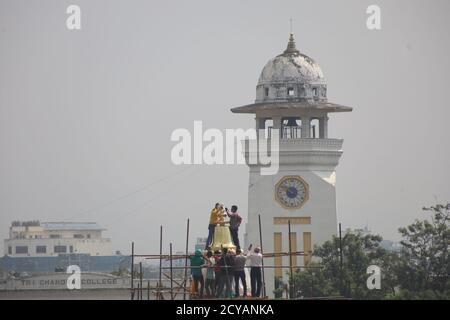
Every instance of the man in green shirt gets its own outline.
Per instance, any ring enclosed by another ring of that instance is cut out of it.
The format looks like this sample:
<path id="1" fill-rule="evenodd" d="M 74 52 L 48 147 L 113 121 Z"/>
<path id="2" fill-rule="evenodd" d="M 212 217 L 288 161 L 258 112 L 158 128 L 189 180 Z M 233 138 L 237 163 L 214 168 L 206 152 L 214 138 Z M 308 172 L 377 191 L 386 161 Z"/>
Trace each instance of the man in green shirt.
<path id="1" fill-rule="evenodd" d="M 204 267 L 205 262 L 204 258 L 200 249 L 197 249 L 194 256 L 190 256 L 190 260 L 191 274 L 193 278 L 195 291 L 198 293 L 199 291 L 198 285 L 200 281 L 201 286 L 199 296 L 201 298 L 203 297 L 204 285 L 204 281 L 202 271 L 201 269 L 203 265 Z"/>

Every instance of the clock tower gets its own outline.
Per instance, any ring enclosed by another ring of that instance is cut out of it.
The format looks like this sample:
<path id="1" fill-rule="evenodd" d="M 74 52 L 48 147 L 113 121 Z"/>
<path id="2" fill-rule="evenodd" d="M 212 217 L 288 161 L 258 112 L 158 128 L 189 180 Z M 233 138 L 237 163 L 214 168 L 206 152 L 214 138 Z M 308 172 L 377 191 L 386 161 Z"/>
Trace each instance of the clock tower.
<path id="1" fill-rule="evenodd" d="M 260 245 L 259 226 L 258 216 L 260 215 L 264 252 L 288 252 L 290 246 L 292 251 L 304 251 L 305 256 L 292 256 L 292 263 L 294 270 L 308 265 L 311 260 L 311 251 L 316 244 L 320 244 L 330 239 L 337 231 L 337 220 L 335 186 L 336 179 L 335 170 L 341 156 L 343 139 L 328 138 L 328 114 L 335 112 L 351 112 L 352 108 L 332 103 L 327 101 L 327 85 L 321 69 L 313 59 L 299 52 L 291 32 L 286 51 L 267 62 L 260 75 L 256 88 L 256 98 L 255 103 L 231 109 L 232 113 L 247 113 L 255 115 L 256 130 L 264 130 L 264 135 L 258 136 L 259 143 L 267 143 L 274 129 L 279 131 L 279 171 L 273 175 L 261 175 L 261 165 L 246 162 L 250 169 L 248 196 L 248 219 L 246 224 L 245 245 Z M 264 266 L 274 266 L 264 269 L 266 295 L 273 298 L 276 279 L 287 283 L 290 262 L 287 256 L 264 259 Z M 251 148 L 245 151 L 247 160 L 252 151 Z M 291 226 L 290 235 L 288 229 L 289 221 Z"/>

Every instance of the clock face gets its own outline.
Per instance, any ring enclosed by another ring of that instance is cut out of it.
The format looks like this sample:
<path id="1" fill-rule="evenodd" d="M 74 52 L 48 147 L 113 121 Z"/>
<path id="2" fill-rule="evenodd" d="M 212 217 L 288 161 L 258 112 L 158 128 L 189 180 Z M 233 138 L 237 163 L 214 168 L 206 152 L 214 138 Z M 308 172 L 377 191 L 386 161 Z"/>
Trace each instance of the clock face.
<path id="1" fill-rule="evenodd" d="M 277 184 L 275 188 L 275 197 L 278 202 L 284 207 L 290 209 L 298 209 L 308 200 L 308 196 L 309 188 L 307 184 L 301 177 L 297 176 L 286 176 L 281 179 Z"/>

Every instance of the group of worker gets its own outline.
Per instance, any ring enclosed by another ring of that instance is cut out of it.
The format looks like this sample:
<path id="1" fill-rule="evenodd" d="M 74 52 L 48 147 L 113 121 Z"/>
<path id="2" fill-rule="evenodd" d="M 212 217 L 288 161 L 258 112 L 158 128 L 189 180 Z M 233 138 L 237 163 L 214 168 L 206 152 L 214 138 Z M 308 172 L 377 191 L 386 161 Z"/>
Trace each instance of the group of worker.
<path id="1" fill-rule="evenodd" d="M 199 298 L 203 298 L 206 290 L 206 298 L 236 298 L 240 296 L 240 283 L 242 283 L 243 292 L 242 296 L 247 298 L 247 283 L 246 279 L 245 268 L 250 267 L 251 297 L 260 297 L 262 292 L 262 280 L 261 271 L 263 258 L 259 247 L 255 247 L 252 251 L 252 246 L 251 244 L 246 255 L 238 248 L 234 256 L 227 248 L 223 248 L 222 252 L 218 251 L 213 252 L 209 250 L 204 256 L 201 249 L 197 249 L 194 256 L 190 256 L 190 261 L 191 273 L 194 284 L 194 290 Z M 202 269 L 206 269 L 206 276 L 203 275 Z"/>
<path id="2" fill-rule="evenodd" d="M 262 265 L 262 256 L 260 248 L 250 245 L 246 254 L 242 252 L 239 241 L 238 232 L 242 219 L 238 212 L 238 208 L 235 204 L 231 208 L 231 212 L 220 203 L 216 203 L 211 212 L 208 229 L 208 236 L 205 247 L 206 255 L 199 249 L 196 250 L 195 255 L 190 257 L 190 262 L 192 278 L 194 283 L 194 290 L 199 297 L 203 298 L 205 293 L 208 298 L 228 298 L 240 296 L 240 284 L 242 283 L 243 292 L 242 296 L 247 298 L 247 285 L 245 269 L 250 267 L 250 284 L 252 297 L 260 297 L 261 293 L 262 281 L 261 271 Z M 228 216 L 229 220 L 229 228 L 233 243 L 236 247 L 236 251 L 226 248 L 212 252 L 211 245 L 214 238 L 214 233 L 216 225 L 224 223 L 224 218 Z M 203 274 L 202 269 L 206 269 L 206 275 Z"/>
<path id="3" fill-rule="evenodd" d="M 238 207 L 235 205 L 231 206 L 231 213 L 226 207 L 224 210 L 224 205 L 220 203 L 216 203 L 214 207 L 211 211 L 208 228 L 208 235 L 207 240 L 205 245 L 205 249 L 209 248 L 214 238 L 214 233 L 216 225 L 220 224 L 224 222 L 224 218 L 228 216 L 229 220 L 229 227 L 233 243 L 234 243 L 237 249 L 240 249 L 240 244 L 238 235 L 238 231 L 242 221 L 242 217 L 238 214 Z"/>

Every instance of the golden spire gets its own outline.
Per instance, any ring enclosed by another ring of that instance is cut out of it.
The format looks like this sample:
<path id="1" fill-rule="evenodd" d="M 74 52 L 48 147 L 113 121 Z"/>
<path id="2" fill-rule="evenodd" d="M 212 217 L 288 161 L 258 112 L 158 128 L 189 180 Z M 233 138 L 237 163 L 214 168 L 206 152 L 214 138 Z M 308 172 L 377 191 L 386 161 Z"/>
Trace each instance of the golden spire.
<path id="1" fill-rule="evenodd" d="M 289 41 L 287 47 L 287 49 L 282 53 L 285 55 L 298 54 L 300 53 L 296 46 L 294 38 L 293 28 L 292 17 L 290 20 L 290 34 Z"/>
<path id="2" fill-rule="evenodd" d="M 299 52 L 299 51 L 296 47 L 294 36 L 294 35 L 291 31 L 288 44 L 286 49 L 283 54 L 298 54 Z"/>

